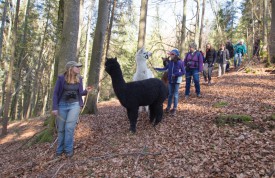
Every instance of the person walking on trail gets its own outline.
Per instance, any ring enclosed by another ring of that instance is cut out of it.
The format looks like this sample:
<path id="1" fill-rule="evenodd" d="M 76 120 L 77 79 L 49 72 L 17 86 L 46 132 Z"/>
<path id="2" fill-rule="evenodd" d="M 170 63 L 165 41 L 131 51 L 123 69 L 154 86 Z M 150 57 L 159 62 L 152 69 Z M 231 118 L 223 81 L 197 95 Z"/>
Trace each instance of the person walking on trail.
<path id="1" fill-rule="evenodd" d="M 72 157 L 74 152 L 73 151 L 74 133 L 76 125 L 80 112 L 81 107 L 83 107 L 83 103 L 82 96 L 87 95 L 87 93 L 91 91 L 93 87 L 89 86 L 84 90 L 83 89 L 82 79 L 79 75 L 82 64 L 74 61 L 70 61 L 65 65 L 66 71 L 64 74 L 58 76 L 55 86 L 53 96 L 53 107 L 52 114 L 56 116 L 56 121 L 58 133 L 58 137 L 56 155 L 58 157 L 65 153 L 67 157 Z"/>
<path id="2" fill-rule="evenodd" d="M 183 66 L 183 61 L 179 58 L 180 54 L 178 50 L 176 49 L 174 49 L 167 54 L 170 56 L 170 60 L 165 61 L 169 63 L 163 68 L 154 68 L 155 70 L 160 71 L 167 71 L 168 73 L 168 82 L 169 80 L 168 89 L 169 92 L 168 97 L 168 102 L 167 107 L 165 110 L 166 113 L 170 113 L 169 112 L 173 115 L 175 115 L 177 110 L 179 95 L 179 88 L 180 84 L 182 81 L 182 77 L 185 73 L 184 64 Z M 173 109 L 171 109 L 172 104 L 172 100 L 174 100 L 173 105 Z"/>
<path id="3" fill-rule="evenodd" d="M 225 48 L 227 49 L 229 53 L 229 57 L 230 59 L 234 57 L 234 49 L 232 44 L 230 40 L 227 40 Z"/>
<path id="4" fill-rule="evenodd" d="M 195 88 L 197 96 L 197 97 L 201 97 L 200 85 L 199 80 L 199 73 L 203 71 L 203 57 L 201 53 L 197 50 L 197 46 L 195 42 L 189 44 L 189 51 L 186 55 L 184 59 L 184 65 L 186 72 L 186 78 L 185 95 L 185 99 L 188 99 L 190 94 L 191 80 L 192 76 L 194 81 L 195 85 Z"/>
<path id="5" fill-rule="evenodd" d="M 246 55 L 246 45 L 244 44 L 244 40 L 242 39 L 235 45 L 234 46 L 234 65 L 235 69 L 241 65 L 242 61 L 242 55 L 243 57 L 245 53 Z"/>
<path id="6" fill-rule="evenodd" d="M 217 58 L 218 68 L 219 66 L 218 71 L 218 77 L 220 77 L 225 74 L 227 62 L 229 59 L 230 58 L 229 51 L 226 49 L 224 44 L 222 44 L 221 43 L 220 48 L 217 54 Z"/>
<path id="7" fill-rule="evenodd" d="M 259 54 L 260 50 L 260 39 L 256 39 L 253 46 L 253 58 L 257 58 L 258 60 L 259 62 L 260 60 Z"/>
<path id="8" fill-rule="evenodd" d="M 232 59 L 234 56 L 234 50 L 232 42 L 229 40 L 227 40 L 225 48 L 229 51 L 229 59 Z M 228 72 L 230 69 L 230 60 L 227 60 L 226 68 L 226 72 Z"/>
<path id="9" fill-rule="evenodd" d="M 207 43 L 206 48 L 206 53 L 204 65 L 203 70 L 203 74 L 205 83 L 209 82 L 208 83 L 208 85 L 211 85 L 211 81 L 212 73 L 214 65 L 214 64 L 216 61 L 217 54 L 215 49 L 212 47 L 210 43 Z"/>

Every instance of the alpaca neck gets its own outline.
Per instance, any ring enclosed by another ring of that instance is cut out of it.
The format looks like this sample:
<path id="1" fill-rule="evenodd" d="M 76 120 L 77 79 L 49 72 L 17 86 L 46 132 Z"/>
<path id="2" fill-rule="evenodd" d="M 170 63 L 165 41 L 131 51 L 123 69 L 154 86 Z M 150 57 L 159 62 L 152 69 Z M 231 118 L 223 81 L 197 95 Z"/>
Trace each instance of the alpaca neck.
<path id="1" fill-rule="evenodd" d="M 113 88 L 119 100 L 120 98 L 121 100 L 121 95 L 125 94 L 124 93 L 124 91 L 126 87 L 126 83 L 123 77 L 121 69 L 120 68 L 118 69 L 111 74 L 111 76 Z"/>
<path id="2" fill-rule="evenodd" d="M 147 66 L 146 61 L 138 61 L 137 64 L 137 69 L 135 70 L 139 71 L 143 71 L 147 69 Z"/>

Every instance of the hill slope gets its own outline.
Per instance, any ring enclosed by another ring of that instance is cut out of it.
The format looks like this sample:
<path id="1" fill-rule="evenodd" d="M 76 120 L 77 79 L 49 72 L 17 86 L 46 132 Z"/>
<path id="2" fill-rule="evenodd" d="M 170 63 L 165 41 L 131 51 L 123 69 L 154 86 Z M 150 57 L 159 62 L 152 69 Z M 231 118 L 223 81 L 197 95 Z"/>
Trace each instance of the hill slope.
<path id="1" fill-rule="evenodd" d="M 191 95 L 188 100 L 184 100 L 184 82 L 181 86 L 180 91 L 179 111 L 175 117 L 166 114 L 162 122 L 154 128 L 150 125 L 148 117 L 145 113 L 140 114 L 138 121 L 136 134 L 132 134 L 128 131 L 129 125 L 125 109 L 115 100 L 99 103 L 99 115 L 87 115 L 81 116 L 81 121 L 77 127 L 75 141 L 75 156 L 71 159 L 55 159 L 54 156 L 56 144 L 52 147 L 52 143 L 37 144 L 31 147 L 23 145 L 30 136 L 25 134 L 30 133 L 30 129 L 33 133 L 42 128 L 42 121 L 33 120 L 24 127 L 24 122 L 20 123 L 24 129 L 18 130 L 19 126 L 10 129 L 10 134 L 0 142 L 1 157 L 0 164 L 0 177 L 78 177 L 241 177 L 270 177 L 275 174 L 275 94 L 275 75 L 265 71 L 265 69 L 259 68 L 254 70 L 256 74 L 232 71 L 221 78 L 214 77 L 214 82 L 212 86 L 201 84 L 202 98 L 195 97 L 193 86 L 191 90 Z M 234 120 L 233 114 L 251 116 L 253 121 L 242 123 L 241 119 Z M 229 119 L 224 120 L 228 125 L 216 120 L 221 115 L 230 115 Z"/>

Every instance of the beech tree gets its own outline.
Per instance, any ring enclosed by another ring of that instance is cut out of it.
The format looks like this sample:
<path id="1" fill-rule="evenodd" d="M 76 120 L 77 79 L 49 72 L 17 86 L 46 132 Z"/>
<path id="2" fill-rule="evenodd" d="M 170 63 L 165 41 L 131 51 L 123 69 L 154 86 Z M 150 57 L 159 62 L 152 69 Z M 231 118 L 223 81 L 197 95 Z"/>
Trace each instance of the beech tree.
<path id="1" fill-rule="evenodd" d="M 144 46 L 145 44 L 146 28 L 147 11 L 148 5 L 148 0 L 141 0 L 140 16 L 139 25 L 138 43 L 137 50 Z"/>
<path id="2" fill-rule="evenodd" d="M 97 107 L 98 97 L 99 95 L 98 90 L 100 75 L 100 71 L 102 62 L 102 58 L 104 50 L 105 38 L 106 33 L 108 24 L 109 11 L 109 5 L 108 0 L 100 0 L 98 4 L 98 15 L 95 32 L 93 43 L 91 60 L 90 63 L 90 69 L 88 75 L 88 85 L 94 86 L 94 91 L 96 92 L 89 93 L 87 96 L 87 104 L 83 112 L 92 114 L 91 113 L 95 114 L 98 112 Z"/>
<path id="3" fill-rule="evenodd" d="M 271 60 L 271 62 L 275 63 L 275 0 L 273 0 L 271 1 L 272 7 L 272 14 L 271 23 L 270 34 L 269 51 L 269 57 Z"/>
<path id="4" fill-rule="evenodd" d="M 182 22 L 181 33 L 181 42 L 180 53 L 183 54 L 184 54 L 185 45 L 186 35 L 186 17 L 187 13 L 186 15 L 187 0 L 183 0 L 183 14 L 181 24 Z"/>
<path id="5" fill-rule="evenodd" d="M 9 70 L 7 78 L 6 88 L 5 97 L 5 101 L 4 106 L 3 113 L 2 126 L 3 124 L 2 131 L 2 135 L 6 135 L 7 133 L 7 128 L 9 119 L 9 115 L 10 104 L 12 92 L 12 83 L 13 69 L 15 57 L 15 48 L 17 41 L 17 32 L 18 18 L 19 14 L 20 0 L 17 0 L 16 9 L 15 19 L 14 21 L 13 34 L 11 38 L 12 41 L 11 46 L 11 56 L 9 66 Z"/>

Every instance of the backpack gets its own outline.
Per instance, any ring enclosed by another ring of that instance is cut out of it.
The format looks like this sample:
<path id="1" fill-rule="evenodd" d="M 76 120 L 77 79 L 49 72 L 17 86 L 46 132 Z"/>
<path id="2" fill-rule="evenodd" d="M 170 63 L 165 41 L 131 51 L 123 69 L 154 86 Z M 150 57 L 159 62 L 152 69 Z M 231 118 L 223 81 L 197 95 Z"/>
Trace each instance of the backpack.
<path id="1" fill-rule="evenodd" d="M 186 64 L 187 67 L 187 71 L 191 66 L 195 65 L 193 66 L 197 67 L 199 66 L 199 59 L 198 61 L 194 61 L 193 58 L 195 55 L 193 57 L 190 51 L 187 55 L 191 55 L 191 60 L 189 61 L 187 61 L 187 66 Z M 196 53 L 198 60 L 199 58 L 199 56 L 202 55 L 203 59 L 203 63 L 205 60 L 205 59 L 202 51 L 197 51 L 194 53 Z M 194 63 L 194 64 L 191 63 L 195 62 Z"/>

